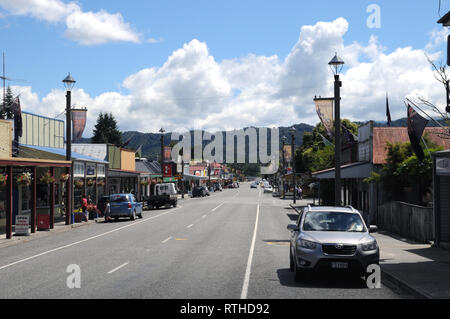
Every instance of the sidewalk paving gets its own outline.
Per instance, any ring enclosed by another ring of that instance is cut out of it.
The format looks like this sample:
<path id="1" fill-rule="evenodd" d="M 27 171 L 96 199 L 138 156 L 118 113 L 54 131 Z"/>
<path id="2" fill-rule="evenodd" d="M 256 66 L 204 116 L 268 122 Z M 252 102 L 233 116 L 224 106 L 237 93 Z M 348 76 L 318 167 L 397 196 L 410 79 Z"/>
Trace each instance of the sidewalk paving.
<path id="1" fill-rule="evenodd" d="M 90 220 L 86 222 L 71 224 L 73 225 L 65 225 L 65 221 L 59 222 L 54 224 L 54 229 L 47 231 L 37 231 L 32 234 L 30 230 L 30 236 L 17 236 L 13 235 L 11 239 L 6 239 L 6 234 L 0 234 L 0 249 L 2 248 L 11 246 L 45 237 L 50 236 L 55 233 L 59 233 L 71 230 L 71 229 L 93 224 L 99 222 L 103 222 L 104 218 L 99 218 L 95 220 Z"/>
<path id="2" fill-rule="evenodd" d="M 416 298 L 427 299 L 450 299 L 450 251 L 445 250 L 425 244 L 419 244 L 388 232 L 381 231 L 377 233 L 372 234 L 376 239 L 380 248 L 380 264 L 382 271 L 382 281 L 389 286 L 393 284 Z M 290 204 L 290 207 L 294 209 L 298 213 L 301 208 L 307 206 L 308 202 L 307 201 L 295 204 Z"/>

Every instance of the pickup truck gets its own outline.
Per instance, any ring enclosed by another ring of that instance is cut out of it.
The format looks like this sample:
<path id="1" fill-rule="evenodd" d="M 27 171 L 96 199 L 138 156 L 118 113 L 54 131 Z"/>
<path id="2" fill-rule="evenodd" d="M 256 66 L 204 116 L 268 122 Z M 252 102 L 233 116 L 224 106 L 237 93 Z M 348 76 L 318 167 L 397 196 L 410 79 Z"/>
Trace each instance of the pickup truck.
<path id="1" fill-rule="evenodd" d="M 164 207 L 168 208 L 171 206 L 176 207 L 178 198 L 177 191 L 174 183 L 165 183 L 163 184 L 157 184 L 152 187 L 151 191 L 151 195 L 146 199 L 147 205 L 149 209 L 157 209 L 164 206 Z"/>
<path id="2" fill-rule="evenodd" d="M 117 221 L 121 217 L 128 217 L 132 220 L 135 220 L 136 216 L 143 218 L 142 214 L 143 208 L 142 203 L 138 202 L 133 194 L 115 194 L 110 196 L 110 211 L 109 216 L 112 217 Z"/>

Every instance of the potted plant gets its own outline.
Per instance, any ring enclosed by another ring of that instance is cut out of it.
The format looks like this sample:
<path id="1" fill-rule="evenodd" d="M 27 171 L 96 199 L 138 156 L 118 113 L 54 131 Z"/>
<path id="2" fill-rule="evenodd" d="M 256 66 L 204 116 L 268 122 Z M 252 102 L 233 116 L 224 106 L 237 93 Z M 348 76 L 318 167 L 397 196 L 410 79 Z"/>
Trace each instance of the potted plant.
<path id="1" fill-rule="evenodd" d="M 101 187 L 106 185 L 106 182 L 103 180 L 99 180 L 97 183 L 97 185 Z"/>
<path id="2" fill-rule="evenodd" d="M 49 171 L 45 172 L 40 178 L 40 182 L 44 184 L 51 184 L 55 182 L 56 181 L 54 177 L 53 177 Z"/>
<path id="3" fill-rule="evenodd" d="M 141 180 L 140 184 L 145 186 L 149 184 L 149 180 L 147 179 L 141 179 Z"/>
<path id="4" fill-rule="evenodd" d="M 18 185 L 30 186 L 32 178 L 31 177 L 31 173 L 27 172 L 28 173 L 22 173 L 17 176 L 16 181 Z"/>
<path id="5" fill-rule="evenodd" d="M 94 186 L 96 183 L 97 182 L 93 179 L 88 179 L 87 184 L 87 186 Z"/>
<path id="6" fill-rule="evenodd" d="M 82 188 L 84 186 L 84 182 L 81 180 L 75 180 L 74 182 L 74 186 L 77 188 Z"/>
<path id="7" fill-rule="evenodd" d="M 70 174 L 66 173 L 62 173 L 60 176 L 60 181 L 64 183 L 67 182 L 70 177 Z"/>
<path id="8" fill-rule="evenodd" d="M 0 174 L 0 186 L 1 186 L 5 185 L 7 181 L 8 175 Z"/>

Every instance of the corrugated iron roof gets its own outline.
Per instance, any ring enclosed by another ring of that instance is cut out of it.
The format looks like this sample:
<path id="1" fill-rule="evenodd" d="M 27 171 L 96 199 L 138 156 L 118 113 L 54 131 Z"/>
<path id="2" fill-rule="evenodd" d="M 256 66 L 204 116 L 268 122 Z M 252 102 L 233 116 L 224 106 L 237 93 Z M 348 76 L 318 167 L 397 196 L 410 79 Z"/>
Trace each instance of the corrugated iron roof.
<path id="1" fill-rule="evenodd" d="M 405 143 L 410 141 L 409 139 L 407 127 L 374 127 L 373 132 L 373 163 L 376 165 L 381 165 L 386 164 L 387 157 L 387 153 L 386 146 L 387 142 L 394 144 L 397 143 Z M 450 139 L 446 139 L 438 136 L 443 133 L 448 133 L 450 128 L 427 127 L 424 132 L 424 136 L 427 136 L 433 143 L 441 146 L 445 149 L 450 149 Z"/>

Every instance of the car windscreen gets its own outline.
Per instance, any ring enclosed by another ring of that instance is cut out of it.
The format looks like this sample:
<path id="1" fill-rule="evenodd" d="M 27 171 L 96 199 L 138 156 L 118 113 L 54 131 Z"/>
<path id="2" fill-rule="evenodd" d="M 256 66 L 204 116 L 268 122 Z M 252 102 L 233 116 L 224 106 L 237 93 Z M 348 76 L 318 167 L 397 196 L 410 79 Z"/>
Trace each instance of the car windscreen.
<path id="1" fill-rule="evenodd" d="M 303 226 L 303 231 L 319 231 L 342 232 L 366 232 L 364 224 L 359 214 L 352 213 L 336 212 L 310 212 L 306 214 Z"/>
<path id="2" fill-rule="evenodd" d="M 111 198 L 111 202 L 118 203 L 124 202 L 128 202 L 128 199 L 126 195 L 115 195 L 117 196 L 112 196 Z"/>

